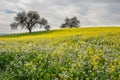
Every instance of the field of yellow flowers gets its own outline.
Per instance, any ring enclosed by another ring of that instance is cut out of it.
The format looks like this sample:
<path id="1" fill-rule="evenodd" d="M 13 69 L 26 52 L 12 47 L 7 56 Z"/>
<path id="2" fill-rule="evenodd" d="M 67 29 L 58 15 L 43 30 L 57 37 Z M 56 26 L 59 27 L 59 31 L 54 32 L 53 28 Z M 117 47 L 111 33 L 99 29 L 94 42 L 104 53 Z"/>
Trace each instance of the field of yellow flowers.
<path id="1" fill-rule="evenodd" d="M 111 27 L 107 28 L 103 27 L 105 28 L 81 28 L 63 29 L 53 30 L 46 32 L 37 32 L 29 34 L 26 33 L 22 34 L 18 34 L 3 36 L 0 37 L 0 80 L 120 80 L 120 27 Z"/>

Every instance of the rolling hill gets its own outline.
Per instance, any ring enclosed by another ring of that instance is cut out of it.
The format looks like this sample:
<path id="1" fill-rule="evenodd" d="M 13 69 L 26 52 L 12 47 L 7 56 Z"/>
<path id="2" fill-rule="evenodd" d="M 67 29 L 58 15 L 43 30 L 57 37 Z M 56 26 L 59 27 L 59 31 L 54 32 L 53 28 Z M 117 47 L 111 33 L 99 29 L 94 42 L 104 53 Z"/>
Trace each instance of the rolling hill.
<path id="1" fill-rule="evenodd" d="M 29 33 L 15 34 L 0 36 L 0 80 L 30 80 L 109 80 L 119 80 L 120 78 L 120 27 L 101 27 L 97 28 L 78 28 L 64 29 L 54 30 L 48 31 L 34 32 L 30 34 Z"/>

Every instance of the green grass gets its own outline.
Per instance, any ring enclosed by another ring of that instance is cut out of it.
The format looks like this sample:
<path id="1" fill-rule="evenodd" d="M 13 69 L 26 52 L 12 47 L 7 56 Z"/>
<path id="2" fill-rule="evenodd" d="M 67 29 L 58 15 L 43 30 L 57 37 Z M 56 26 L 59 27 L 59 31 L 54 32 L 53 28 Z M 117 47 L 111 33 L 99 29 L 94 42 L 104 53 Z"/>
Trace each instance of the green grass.
<path id="1" fill-rule="evenodd" d="M 45 34 L 49 34 L 50 36 L 51 33 L 58 32 L 62 32 L 63 30 L 63 32 L 67 29 L 59 29 L 57 30 L 44 31 L 40 31 L 29 33 L 28 32 L 24 33 L 19 33 L 9 34 L 1 36 L 0 37 L 4 38 L 8 38 L 9 36 L 9 38 L 14 37 L 18 37 L 31 36 L 40 35 Z M 118 27 L 96 27 L 97 28 L 93 27 L 88 27 L 90 28 L 79 28 L 77 29 L 81 31 L 82 30 L 87 30 L 85 31 L 93 29 L 91 30 L 95 30 L 94 29 L 98 31 L 99 31 L 102 29 L 108 29 L 109 28 L 111 30 L 112 29 L 116 29 L 116 30 L 120 28 Z M 71 29 L 72 29 L 72 28 L 71 27 Z M 74 28 L 73 27 L 73 29 L 74 29 Z M 99 30 L 99 29 L 100 29 L 100 30 Z"/>
<path id="2" fill-rule="evenodd" d="M 30 33 L 32 34 L 26 33 L 10 35 L 0 36 L 0 80 L 56 80 L 54 79 L 63 80 L 114 80 L 119 80 L 120 78 L 120 27 L 102 27 L 97 28 L 81 28 L 63 29 L 47 31 L 36 32 Z"/>

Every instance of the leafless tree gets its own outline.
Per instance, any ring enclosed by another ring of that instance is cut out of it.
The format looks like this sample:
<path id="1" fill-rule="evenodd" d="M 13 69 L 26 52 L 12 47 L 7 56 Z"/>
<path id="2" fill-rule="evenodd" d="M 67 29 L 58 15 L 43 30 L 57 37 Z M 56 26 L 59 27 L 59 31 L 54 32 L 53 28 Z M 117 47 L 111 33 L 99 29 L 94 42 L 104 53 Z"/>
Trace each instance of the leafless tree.
<path id="1" fill-rule="evenodd" d="M 66 18 L 64 23 L 60 25 L 62 26 L 59 27 L 64 28 L 68 27 L 71 28 L 76 27 L 76 28 L 80 26 L 79 23 L 80 25 L 80 21 L 76 18 L 78 17 L 74 17 L 72 18 Z"/>
<path id="2" fill-rule="evenodd" d="M 38 27 L 39 24 L 41 28 L 43 25 L 46 30 L 45 26 L 49 25 L 48 24 L 48 21 L 46 19 L 42 18 L 40 18 L 40 16 L 38 12 L 36 11 L 27 11 L 29 12 L 21 11 L 23 12 L 19 12 L 16 17 L 14 17 L 15 22 L 14 22 L 10 24 L 12 30 L 13 29 L 17 29 L 19 27 L 23 29 L 24 28 L 30 31 L 28 32 L 31 33 L 33 28 Z"/>

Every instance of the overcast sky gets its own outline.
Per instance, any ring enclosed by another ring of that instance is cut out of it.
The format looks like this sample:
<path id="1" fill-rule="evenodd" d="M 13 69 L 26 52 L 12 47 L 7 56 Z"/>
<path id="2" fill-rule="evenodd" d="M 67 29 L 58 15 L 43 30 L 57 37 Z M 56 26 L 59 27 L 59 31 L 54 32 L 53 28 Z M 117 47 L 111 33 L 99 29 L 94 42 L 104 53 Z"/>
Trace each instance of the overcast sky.
<path id="1" fill-rule="evenodd" d="M 81 26 L 92 26 L 109 25 L 120 25 L 120 0 L 0 0 L 0 33 L 12 33 L 16 31 L 12 30 L 11 31 L 9 24 L 15 20 L 13 19 L 16 14 L 21 11 L 24 10 L 28 11 L 29 10 L 34 10 L 39 12 L 40 16 L 46 18 L 49 22 L 53 29 L 54 28 L 59 28 L 59 27 L 64 20 L 64 18 L 69 17 L 77 16 L 78 18 L 81 22 Z M 19 32 L 20 30 L 18 29 L 17 31 Z M 41 29 L 36 29 L 39 30 Z"/>

